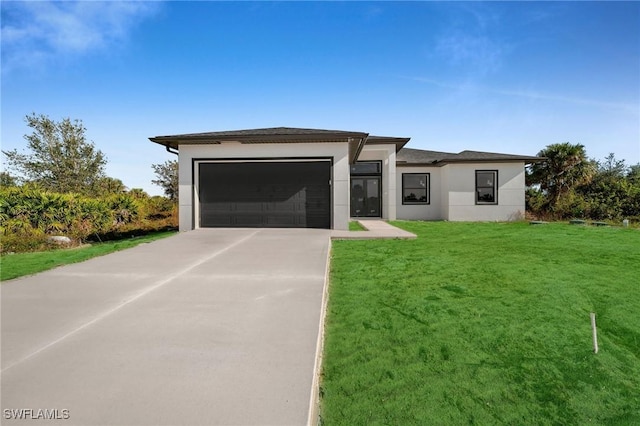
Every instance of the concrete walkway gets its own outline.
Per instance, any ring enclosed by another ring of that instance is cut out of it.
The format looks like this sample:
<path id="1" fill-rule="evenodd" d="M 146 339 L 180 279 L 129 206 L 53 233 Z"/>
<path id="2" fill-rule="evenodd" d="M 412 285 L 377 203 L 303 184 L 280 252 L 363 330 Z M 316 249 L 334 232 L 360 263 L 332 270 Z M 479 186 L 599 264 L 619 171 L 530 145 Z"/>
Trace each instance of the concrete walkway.
<path id="1" fill-rule="evenodd" d="M 2 424 L 49 424 L 42 418 L 59 417 L 58 425 L 301 425 L 307 423 L 313 384 L 331 230 L 208 229 L 189 232 L 138 247 L 6 283 L 1 286 L 2 392 Z M 19 415 L 33 420 L 11 420 Z"/>
<path id="2" fill-rule="evenodd" d="M 367 230 L 365 231 L 351 231 L 331 230 L 331 239 L 413 239 L 418 237 L 414 234 L 403 230 L 389 224 L 383 220 L 369 219 L 365 219 L 357 221 Z"/>

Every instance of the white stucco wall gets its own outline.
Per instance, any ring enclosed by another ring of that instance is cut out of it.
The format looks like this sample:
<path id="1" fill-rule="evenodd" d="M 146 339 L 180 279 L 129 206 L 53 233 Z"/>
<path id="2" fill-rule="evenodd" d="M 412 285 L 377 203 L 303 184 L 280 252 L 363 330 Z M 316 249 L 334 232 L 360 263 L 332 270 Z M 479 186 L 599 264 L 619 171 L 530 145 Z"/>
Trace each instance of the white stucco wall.
<path id="1" fill-rule="evenodd" d="M 525 185 L 524 162 L 515 163 L 498 163 L 450 164 L 443 167 L 443 172 L 448 178 L 441 183 L 447 192 L 448 204 L 448 214 L 443 218 L 453 221 L 511 221 L 523 218 L 525 210 Z M 475 205 L 475 170 L 498 170 L 498 205 Z"/>
<path id="2" fill-rule="evenodd" d="M 441 168 L 437 167 L 403 167 L 396 167 L 396 183 L 397 191 L 396 195 L 397 213 L 397 218 L 401 220 L 440 220 L 444 218 L 442 208 L 442 195 Z M 402 205 L 402 175 L 406 173 L 429 173 L 430 177 L 430 186 L 429 191 L 430 197 L 430 204 L 426 205 L 414 205 L 410 204 Z"/>
<path id="3" fill-rule="evenodd" d="M 197 182 L 198 183 L 197 167 L 193 170 L 194 159 L 200 160 L 213 159 L 217 160 L 246 158 L 252 161 L 262 158 L 324 158 L 329 157 L 333 158 L 332 179 L 332 200 L 333 206 L 332 229 L 348 230 L 349 214 L 349 184 L 348 143 L 332 143 L 296 144 L 281 143 L 267 144 L 254 144 L 224 143 L 217 145 L 179 145 L 179 205 L 180 231 L 188 231 L 198 227 L 197 215 L 199 211 Z"/>
<path id="4" fill-rule="evenodd" d="M 396 192 L 397 185 L 396 174 L 396 146 L 393 144 L 375 145 L 365 146 L 358 157 L 358 161 L 382 161 L 382 218 L 388 220 L 395 220 L 397 215 Z"/>
<path id="5" fill-rule="evenodd" d="M 449 190 L 450 172 L 449 168 L 445 166 L 440 168 L 440 189 L 441 215 L 442 219 L 447 220 L 449 219 Z"/>
<path id="6" fill-rule="evenodd" d="M 365 146 L 358 161 L 382 160 L 382 215 L 384 219 L 474 221 L 505 221 L 522 219 L 525 209 L 525 191 L 524 163 L 477 163 L 449 164 L 442 167 L 396 167 L 395 144 Z M 350 182 L 347 143 L 281 144 L 251 144 L 227 143 L 218 145 L 181 145 L 179 151 L 179 190 L 180 231 L 187 231 L 198 227 L 198 169 L 192 170 L 194 160 L 214 160 L 247 159 L 251 161 L 274 158 L 295 160 L 294 158 L 333 158 L 332 179 L 332 229 L 348 229 L 350 196 Z M 430 205 L 402 205 L 402 173 L 430 173 Z M 475 205 L 475 170 L 498 170 L 498 205 Z"/>

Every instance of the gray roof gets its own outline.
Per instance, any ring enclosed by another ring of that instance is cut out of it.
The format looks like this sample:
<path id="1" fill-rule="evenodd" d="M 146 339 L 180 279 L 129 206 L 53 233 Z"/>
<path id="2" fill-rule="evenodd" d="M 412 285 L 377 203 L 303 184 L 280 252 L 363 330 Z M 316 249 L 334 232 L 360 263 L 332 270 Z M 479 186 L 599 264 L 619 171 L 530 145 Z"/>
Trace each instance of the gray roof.
<path id="1" fill-rule="evenodd" d="M 348 138 L 364 138 L 368 136 L 368 133 L 360 132 L 335 130 L 280 127 L 266 128 L 239 130 L 209 132 L 150 137 L 151 141 L 165 145 L 169 142 L 176 143 L 175 149 L 179 143 L 219 143 L 225 141 L 260 142 L 269 140 L 274 142 L 283 140 L 296 142 L 297 141 L 314 141 L 319 139 L 338 140 L 342 140 Z"/>
<path id="2" fill-rule="evenodd" d="M 402 166 L 429 165 L 435 165 L 440 166 L 451 163 L 462 162 L 499 162 L 522 161 L 526 163 L 538 162 L 544 159 L 540 157 L 517 155 L 466 150 L 459 153 L 453 153 L 406 148 L 402 148 L 396 155 L 397 165 Z"/>
<path id="3" fill-rule="evenodd" d="M 396 161 L 399 162 L 426 164 L 433 163 L 440 161 L 445 158 L 454 156 L 457 154 L 451 153 L 425 150 L 409 148 L 402 148 L 396 155 Z"/>
<path id="4" fill-rule="evenodd" d="M 465 150 L 456 155 L 456 160 L 460 161 L 464 161 L 468 160 L 473 161 L 479 160 L 484 161 L 502 161 L 500 160 L 508 161 L 519 160 L 530 161 L 534 162 L 543 160 L 541 157 L 532 156 L 528 156 L 509 154 L 496 153 Z"/>
<path id="5" fill-rule="evenodd" d="M 160 143 L 172 141 L 180 143 L 206 142 L 211 143 L 234 140 L 247 141 L 258 141 L 267 140 L 275 142 L 282 139 L 303 141 L 304 140 L 313 141 L 319 138 L 327 139 L 362 138 L 366 137 L 369 144 L 394 144 L 403 146 L 411 139 L 409 138 L 378 136 L 374 136 L 364 132 L 318 129 L 279 127 L 268 128 L 196 133 L 152 137 L 148 139 L 154 142 Z"/>
<path id="6" fill-rule="evenodd" d="M 308 143 L 331 142 L 349 142 L 349 158 L 351 162 L 356 160 L 365 144 L 373 145 L 382 144 L 396 144 L 396 159 L 398 166 L 431 165 L 441 166 L 445 164 L 457 162 L 482 162 L 523 161 L 527 163 L 542 161 L 541 157 L 536 157 L 473 151 L 463 151 L 459 153 L 453 153 L 423 150 L 403 147 L 411 138 L 401 137 L 394 137 L 374 136 L 364 132 L 318 129 L 281 127 L 223 131 L 159 136 L 148 138 L 153 142 L 163 145 L 168 149 L 178 149 L 180 144 L 219 144 L 223 142 L 240 142 L 246 144 L 275 143 Z"/>
<path id="7" fill-rule="evenodd" d="M 223 142 L 240 142 L 244 144 L 279 143 L 312 143 L 345 142 L 349 143 L 349 162 L 354 162 L 357 158 L 368 137 L 368 133 L 336 130 L 278 127 L 268 128 L 212 132 L 159 136 L 148 138 L 153 142 L 163 145 L 168 149 L 178 150 L 180 144 L 219 144 Z"/>

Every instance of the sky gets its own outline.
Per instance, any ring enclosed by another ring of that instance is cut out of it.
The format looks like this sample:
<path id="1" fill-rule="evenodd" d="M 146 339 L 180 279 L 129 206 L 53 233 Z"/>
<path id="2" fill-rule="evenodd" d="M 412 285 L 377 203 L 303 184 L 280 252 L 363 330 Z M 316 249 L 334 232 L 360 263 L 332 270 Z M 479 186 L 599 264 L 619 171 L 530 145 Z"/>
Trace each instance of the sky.
<path id="1" fill-rule="evenodd" d="M 640 163 L 640 2 L 205 2 L 1 2 L 1 147 L 26 152 L 25 135 L 30 133 L 24 118 L 31 113 L 44 114 L 57 121 L 67 117 L 82 120 L 89 140 L 108 157 L 107 175 L 122 180 L 128 188 L 142 188 L 153 196 L 163 192 L 150 181 L 155 178 L 151 165 L 177 158 L 147 138 L 163 135 L 271 127 L 295 127 L 358 131 L 380 136 L 412 137 L 407 147 L 450 152 L 469 150 L 534 155 L 550 144 L 566 142 L 585 145 L 589 157 L 602 161 L 610 152 L 630 165 Z"/>

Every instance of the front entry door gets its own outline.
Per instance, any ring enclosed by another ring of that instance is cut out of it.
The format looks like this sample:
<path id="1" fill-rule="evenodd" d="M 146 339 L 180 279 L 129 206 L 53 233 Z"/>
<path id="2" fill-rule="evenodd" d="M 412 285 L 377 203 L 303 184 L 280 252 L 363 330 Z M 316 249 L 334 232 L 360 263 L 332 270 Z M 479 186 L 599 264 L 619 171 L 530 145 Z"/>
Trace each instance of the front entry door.
<path id="1" fill-rule="evenodd" d="M 381 202 L 380 177 L 351 177 L 351 217 L 381 217 Z"/>

